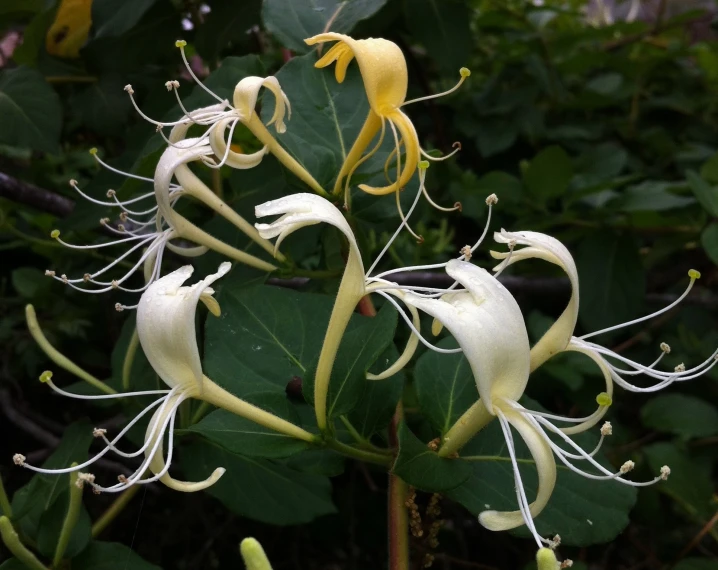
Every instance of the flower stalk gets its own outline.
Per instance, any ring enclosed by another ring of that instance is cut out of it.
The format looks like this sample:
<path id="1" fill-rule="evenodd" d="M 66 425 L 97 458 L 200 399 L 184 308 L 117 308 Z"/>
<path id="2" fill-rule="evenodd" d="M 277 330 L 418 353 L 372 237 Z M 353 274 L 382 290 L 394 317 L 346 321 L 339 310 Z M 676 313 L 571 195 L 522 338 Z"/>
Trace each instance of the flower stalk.
<path id="1" fill-rule="evenodd" d="M 79 472 L 72 472 L 69 478 L 69 494 L 68 507 L 58 540 L 53 558 L 52 568 L 58 568 L 62 560 L 79 517 L 80 510 L 82 503 L 83 482 L 79 477 Z M 73 467 L 78 464 L 74 463 Z"/>
<path id="2" fill-rule="evenodd" d="M 23 545 L 8 516 L 0 516 L 0 536 L 3 542 L 11 553 L 16 558 L 29 570 L 48 570 L 28 548 Z"/>

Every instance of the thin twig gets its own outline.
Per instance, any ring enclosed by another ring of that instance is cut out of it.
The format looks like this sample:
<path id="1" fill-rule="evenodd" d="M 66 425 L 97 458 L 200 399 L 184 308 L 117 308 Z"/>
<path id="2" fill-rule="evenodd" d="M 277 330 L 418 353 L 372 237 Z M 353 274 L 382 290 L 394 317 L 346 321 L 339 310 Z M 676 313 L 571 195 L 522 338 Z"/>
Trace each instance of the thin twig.
<path id="1" fill-rule="evenodd" d="M 75 204 L 73 200 L 2 173 L 0 173 L 0 196 L 25 205 L 62 217 L 66 217 L 73 211 Z"/>

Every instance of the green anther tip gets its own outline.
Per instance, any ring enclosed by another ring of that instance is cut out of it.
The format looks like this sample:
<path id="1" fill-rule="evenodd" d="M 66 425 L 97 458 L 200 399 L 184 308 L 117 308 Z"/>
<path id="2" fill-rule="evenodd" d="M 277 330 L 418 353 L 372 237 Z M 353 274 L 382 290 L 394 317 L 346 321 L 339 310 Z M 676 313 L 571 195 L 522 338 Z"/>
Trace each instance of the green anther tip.
<path id="1" fill-rule="evenodd" d="M 430 165 L 428 161 L 424 160 L 423 160 L 418 163 L 418 167 L 425 170 L 429 168 Z"/>
<path id="2" fill-rule="evenodd" d="M 466 67 L 462 67 L 461 69 L 460 67 L 460 73 L 461 77 L 467 78 L 468 77 L 471 75 L 471 71 L 467 68 Z"/>
<path id="3" fill-rule="evenodd" d="M 55 229 L 51 231 L 50 236 L 52 239 L 56 239 L 59 238 L 60 234 L 60 231 L 57 229 Z"/>
<path id="4" fill-rule="evenodd" d="M 688 271 L 688 275 L 690 278 L 695 280 L 700 279 L 701 275 L 702 274 L 698 271 L 694 269 L 691 269 Z"/>
<path id="5" fill-rule="evenodd" d="M 559 566 L 557 559 L 553 550 L 544 547 L 539 549 L 536 555 L 536 559 L 538 570 L 556 570 Z"/>
<path id="6" fill-rule="evenodd" d="M 612 405 L 612 398 L 606 392 L 602 392 L 598 394 L 596 398 L 596 402 L 601 406 L 608 406 Z"/>
<path id="7" fill-rule="evenodd" d="M 183 48 L 186 47 L 187 43 L 185 40 L 178 40 L 175 42 L 175 46 L 179 48 Z"/>
<path id="8" fill-rule="evenodd" d="M 53 375 L 52 371 L 48 370 L 45 370 L 39 377 L 40 382 L 45 383 L 46 383 L 51 380 L 51 379 Z"/>
<path id="9" fill-rule="evenodd" d="M 94 156 L 96 155 L 98 151 L 97 148 L 94 147 L 89 150 L 89 153 Z"/>

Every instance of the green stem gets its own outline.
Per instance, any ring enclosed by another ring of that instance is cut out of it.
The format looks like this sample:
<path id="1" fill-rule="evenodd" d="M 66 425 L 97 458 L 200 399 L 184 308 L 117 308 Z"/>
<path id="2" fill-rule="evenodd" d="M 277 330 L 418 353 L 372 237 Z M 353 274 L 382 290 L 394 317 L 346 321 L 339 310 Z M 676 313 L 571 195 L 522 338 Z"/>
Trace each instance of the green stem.
<path id="1" fill-rule="evenodd" d="M 77 485 L 78 479 L 78 472 L 73 472 L 70 476 L 70 483 L 68 508 L 58 540 L 55 551 L 52 564 L 53 568 L 58 568 L 62 560 L 79 517 L 80 509 L 82 502 L 82 487 Z M 72 463 L 73 468 L 78 463 Z"/>
<path id="2" fill-rule="evenodd" d="M 92 526 L 91 533 L 93 538 L 96 538 L 124 509 L 141 488 L 141 486 L 136 484 L 120 494 L 119 496 Z"/>
<path id="3" fill-rule="evenodd" d="M 66 357 L 51 345 L 43 333 L 37 320 L 36 314 L 33 305 L 28 304 L 25 311 L 27 324 L 31 335 L 46 355 L 57 365 L 97 388 L 101 391 L 107 394 L 116 394 L 117 392 L 105 383 L 88 373 Z"/>
<path id="4" fill-rule="evenodd" d="M 0 479 L 0 510 L 3 514 L 9 518 L 13 517 L 12 516 L 12 509 L 1 478 Z"/>
<path id="5" fill-rule="evenodd" d="M 0 535 L 4 543 L 8 549 L 24 566 L 30 570 L 48 570 L 38 559 L 35 555 L 22 544 L 17 533 L 14 529 L 10 520 L 5 516 L 0 516 Z"/>
<path id="6" fill-rule="evenodd" d="M 306 270 L 299 268 L 293 268 L 290 272 L 293 276 L 320 279 L 333 278 L 337 277 L 342 274 L 341 270 L 332 269 L 326 270 Z"/>
<path id="7" fill-rule="evenodd" d="M 455 453 L 494 418 L 486 409 L 480 399 L 470 407 L 444 435 L 442 439 L 442 445 L 437 454 L 441 457 L 447 457 Z"/>
<path id="8" fill-rule="evenodd" d="M 190 425 L 193 425 L 199 422 L 207 413 L 210 410 L 211 406 L 208 402 L 202 401 L 192 416 L 190 421 Z"/>
<path id="9" fill-rule="evenodd" d="M 389 467 L 394 460 L 391 456 L 370 451 L 358 449 L 334 439 L 329 439 L 325 441 L 326 447 L 351 458 L 387 467 Z"/>
<path id="10" fill-rule="evenodd" d="M 349 433 L 359 446 L 371 451 L 379 453 L 389 453 L 389 450 L 383 449 L 374 445 L 367 439 L 363 437 L 351 423 L 345 415 L 339 416 L 339 418 L 346 428 Z"/>
<path id="11" fill-rule="evenodd" d="M 123 391 L 129 391 L 131 371 L 137 349 L 139 345 L 139 340 L 136 325 L 128 345 L 123 363 L 122 374 L 122 385 Z"/>

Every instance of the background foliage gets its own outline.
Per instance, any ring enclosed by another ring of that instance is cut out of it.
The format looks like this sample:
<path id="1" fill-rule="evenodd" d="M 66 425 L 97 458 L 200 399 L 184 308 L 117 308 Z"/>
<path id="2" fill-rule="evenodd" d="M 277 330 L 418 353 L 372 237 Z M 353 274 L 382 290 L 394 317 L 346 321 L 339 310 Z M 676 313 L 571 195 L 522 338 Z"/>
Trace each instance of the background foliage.
<path id="1" fill-rule="evenodd" d="M 603 342 L 633 358 L 651 363 L 661 340 L 671 344 L 670 365 L 700 361 L 718 345 L 716 283 L 718 279 L 718 49 L 711 26 L 714 3 L 644 2 L 639 20 L 608 23 L 595 20 L 596 7 L 577 1 L 459 0 L 254 0 L 234 1 L 104 0 L 84 1 L 4 0 L 0 6 L 2 65 L 0 72 L 0 300 L 2 476 L 12 497 L 13 522 L 25 541 L 50 558 L 67 500 L 67 477 L 49 479 L 11 468 L 10 455 L 19 450 L 57 467 L 82 458 L 91 442 L 89 423 L 119 429 L 131 409 L 81 406 L 52 397 L 35 379 L 49 364 L 25 330 L 23 306 L 33 302 L 50 341 L 90 371 L 119 385 L 133 317 L 114 313 L 115 297 L 84 296 L 42 276 L 47 267 L 76 276 L 103 264 L 100 257 L 66 249 L 47 237 L 56 226 L 75 244 L 106 240 L 96 221 L 110 212 L 78 200 L 66 181 L 76 178 L 85 192 L 101 198 L 110 187 L 128 197 L 144 187 L 98 168 L 87 152 L 93 146 L 115 166 L 151 176 L 162 142 L 136 115 L 121 87 L 131 82 L 143 110 L 151 116 L 176 118 L 180 112 L 163 82 L 179 77 L 185 106 L 194 108 L 210 101 L 183 73 L 174 40 L 187 39 L 192 66 L 220 96 L 230 97 L 236 81 L 249 74 L 275 74 L 294 106 L 282 143 L 324 186 L 330 186 L 367 110 L 356 66 L 339 86 L 330 71 L 318 71 L 303 39 L 324 29 L 392 39 L 403 48 L 410 68 L 410 98 L 444 90 L 455 83 L 461 65 L 472 69 L 471 79 L 453 96 L 407 108 L 426 147 L 448 152 L 455 139 L 463 146 L 457 158 L 431 167 L 427 181 L 432 196 L 441 203 L 463 202 L 463 213 L 441 215 L 422 203 L 416 228 L 426 239 L 420 248 L 406 235 L 391 249 L 391 264 L 443 261 L 480 233 L 486 213 L 484 198 L 493 191 L 499 196 L 494 228 L 541 230 L 562 239 L 576 256 L 581 282 L 580 325 L 586 332 L 630 319 L 663 306 L 684 289 L 688 267 L 704 273 L 687 304 L 663 317 L 612 335 Z M 181 495 L 156 486 L 140 492 L 112 525 L 94 537 L 90 529 L 112 499 L 88 495 L 68 553 L 73 569 L 172 568 L 237 567 L 237 540 L 251 534 L 261 539 L 278 568 L 381 568 L 385 563 L 385 471 L 249 429 L 245 421 L 216 410 L 193 423 L 188 409 L 180 433 L 180 469 L 188 479 L 202 478 L 219 464 L 229 471 L 206 495 Z M 560 532 L 576 567 L 699 570 L 717 567 L 718 537 L 714 468 L 718 441 L 718 374 L 648 397 L 619 392 L 609 415 L 615 430 L 605 460 L 618 466 L 630 456 L 643 479 L 667 462 L 674 471 L 669 482 L 636 492 L 616 484 L 591 485 L 560 472 L 558 490 L 537 522 L 540 533 Z M 439 568 L 522 568 L 534 553 L 523 532 L 492 534 L 480 527 L 474 515 L 485 507 L 512 508 L 512 481 L 496 424 L 469 444 L 461 461 L 439 460 L 424 444 L 444 431 L 477 396 L 465 359 L 421 353 L 403 375 L 373 385 L 362 381 L 364 371 L 392 362 L 407 337 L 392 308 L 384 307 L 376 318 L 354 317 L 331 382 L 330 409 L 341 434 L 347 420 L 362 437 L 381 444 L 395 404 L 403 394 L 408 413 L 395 472 L 422 491 L 442 493 L 443 524 L 436 563 Z M 314 419 L 301 394 L 311 394 L 312 373 L 338 280 L 312 280 L 297 290 L 264 284 L 265 276 L 238 267 L 218 288 L 223 317 L 206 321 L 203 360 L 207 374 L 230 391 L 310 429 Z M 531 379 L 528 394 L 547 409 L 580 415 L 591 410 L 600 377 L 582 358 L 565 356 L 550 361 Z M 512 268 L 510 287 L 521 303 L 533 341 L 565 306 L 568 282 L 543 263 Z M 253 205 L 303 188 L 270 158 L 251 171 L 222 171 L 219 185 L 226 201 L 253 221 Z M 350 220 L 370 261 L 397 224 L 391 200 L 355 195 Z M 342 245 L 335 230 L 314 226 L 284 242 L 301 268 L 342 271 Z M 189 204 L 185 213 L 231 243 L 244 246 L 241 236 L 201 209 Z M 132 388 L 144 389 L 159 382 L 140 353 L 132 368 Z M 387 148 L 360 173 L 361 180 L 380 178 Z M 233 141 L 249 152 L 258 144 L 238 128 Z M 416 560 L 432 549 L 424 537 L 411 539 Z M 122 466 L 104 463 L 97 475 L 112 479 Z M 197 261 L 201 273 L 217 264 L 211 253 Z M 417 500 L 422 514 L 431 495 L 419 492 Z M 11 559 L 0 566 L 4 570 L 18 568 Z M 89 14 L 93 25 L 84 42 Z M 75 380 L 58 372 L 65 385 Z"/>

